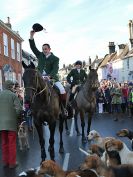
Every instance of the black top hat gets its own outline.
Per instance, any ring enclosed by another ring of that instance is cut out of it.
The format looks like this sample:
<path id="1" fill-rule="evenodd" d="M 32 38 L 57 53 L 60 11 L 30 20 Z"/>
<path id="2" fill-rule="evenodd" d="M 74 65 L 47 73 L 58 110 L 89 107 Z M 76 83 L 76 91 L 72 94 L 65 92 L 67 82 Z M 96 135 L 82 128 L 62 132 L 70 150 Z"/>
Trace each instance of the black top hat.
<path id="1" fill-rule="evenodd" d="M 35 23 L 32 27 L 35 32 L 39 32 L 43 30 L 44 29 L 46 28 L 42 28 L 44 27 L 38 23 Z"/>

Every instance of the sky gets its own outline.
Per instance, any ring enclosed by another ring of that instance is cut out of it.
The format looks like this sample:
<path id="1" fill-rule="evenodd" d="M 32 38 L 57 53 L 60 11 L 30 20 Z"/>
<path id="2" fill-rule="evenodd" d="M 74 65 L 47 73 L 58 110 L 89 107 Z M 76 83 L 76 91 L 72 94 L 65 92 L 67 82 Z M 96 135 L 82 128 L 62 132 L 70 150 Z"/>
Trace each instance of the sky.
<path id="1" fill-rule="evenodd" d="M 43 31 L 36 33 L 34 37 L 37 47 L 41 52 L 42 48 L 42 44 L 49 43 L 51 47 L 51 51 L 60 58 L 60 68 L 64 65 L 72 64 L 76 61 L 79 60 L 88 62 L 89 55 L 93 61 L 98 54 L 98 58 L 102 58 L 109 52 L 108 47 L 109 42 L 115 42 L 116 47 L 116 51 L 119 44 L 125 43 L 129 43 L 129 30 L 128 26 L 129 20 L 133 20 L 133 0 L 67 0 L 7 0 L 3 1 L 1 0 L 0 20 L 7 23 L 7 17 L 10 17 L 11 24 L 14 31 L 19 31 L 20 36 L 23 38 L 22 49 L 32 54 L 33 54 L 29 46 L 29 41 L 28 41 L 30 32 L 34 23 L 40 23 L 47 30 L 47 34 Z"/>

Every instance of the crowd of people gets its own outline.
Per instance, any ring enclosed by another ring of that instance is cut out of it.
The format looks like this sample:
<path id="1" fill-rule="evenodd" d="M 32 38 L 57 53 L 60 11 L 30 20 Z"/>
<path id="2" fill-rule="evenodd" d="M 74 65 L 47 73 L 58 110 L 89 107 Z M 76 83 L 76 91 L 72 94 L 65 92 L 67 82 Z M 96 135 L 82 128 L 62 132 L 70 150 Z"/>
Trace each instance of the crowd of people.
<path id="1" fill-rule="evenodd" d="M 102 80 L 100 83 L 100 87 L 99 87 L 97 92 L 96 93 L 96 97 L 98 112 L 100 113 L 104 113 L 108 112 L 109 113 L 113 113 L 114 115 L 114 120 L 117 121 L 121 113 L 121 116 L 125 114 L 126 114 L 130 117 L 133 117 L 133 83 L 131 82 L 119 83 L 113 80 L 114 81 L 106 80 Z"/>

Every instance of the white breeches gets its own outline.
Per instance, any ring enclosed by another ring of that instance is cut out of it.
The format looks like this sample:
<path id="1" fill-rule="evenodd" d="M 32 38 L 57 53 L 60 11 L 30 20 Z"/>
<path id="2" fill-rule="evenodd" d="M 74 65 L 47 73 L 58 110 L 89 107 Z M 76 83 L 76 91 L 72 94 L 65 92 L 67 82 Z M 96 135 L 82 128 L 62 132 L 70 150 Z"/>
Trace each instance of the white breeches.
<path id="1" fill-rule="evenodd" d="M 54 83 L 59 89 L 60 90 L 60 94 L 65 94 L 66 93 L 65 89 L 61 83 L 62 82 L 58 81 Z"/>

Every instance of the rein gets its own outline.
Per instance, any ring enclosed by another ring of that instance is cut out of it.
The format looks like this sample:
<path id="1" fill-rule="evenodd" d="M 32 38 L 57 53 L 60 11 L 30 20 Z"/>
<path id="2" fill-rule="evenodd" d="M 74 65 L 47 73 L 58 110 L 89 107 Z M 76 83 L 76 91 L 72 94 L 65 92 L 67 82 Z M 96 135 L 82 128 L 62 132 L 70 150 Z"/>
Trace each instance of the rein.
<path id="1" fill-rule="evenodd" d="M 39 93 L 37 93 L 37 89 L 39 84 L 37 83 L 39 83 L 37 75 L 37 70 L 29 68 L 28 70 L 34 70 L 36 73 L 35 77 L 36 75 L 35 79 L 36 77 L 36 88 L 32 87 L 33 86 L 29 87 L 25 87 L 25 89 L 30 89 L 35 91 L 34 96 L 38 95 L 42 93 L 46 90 L 47 84 L 45 86 Z"/>

